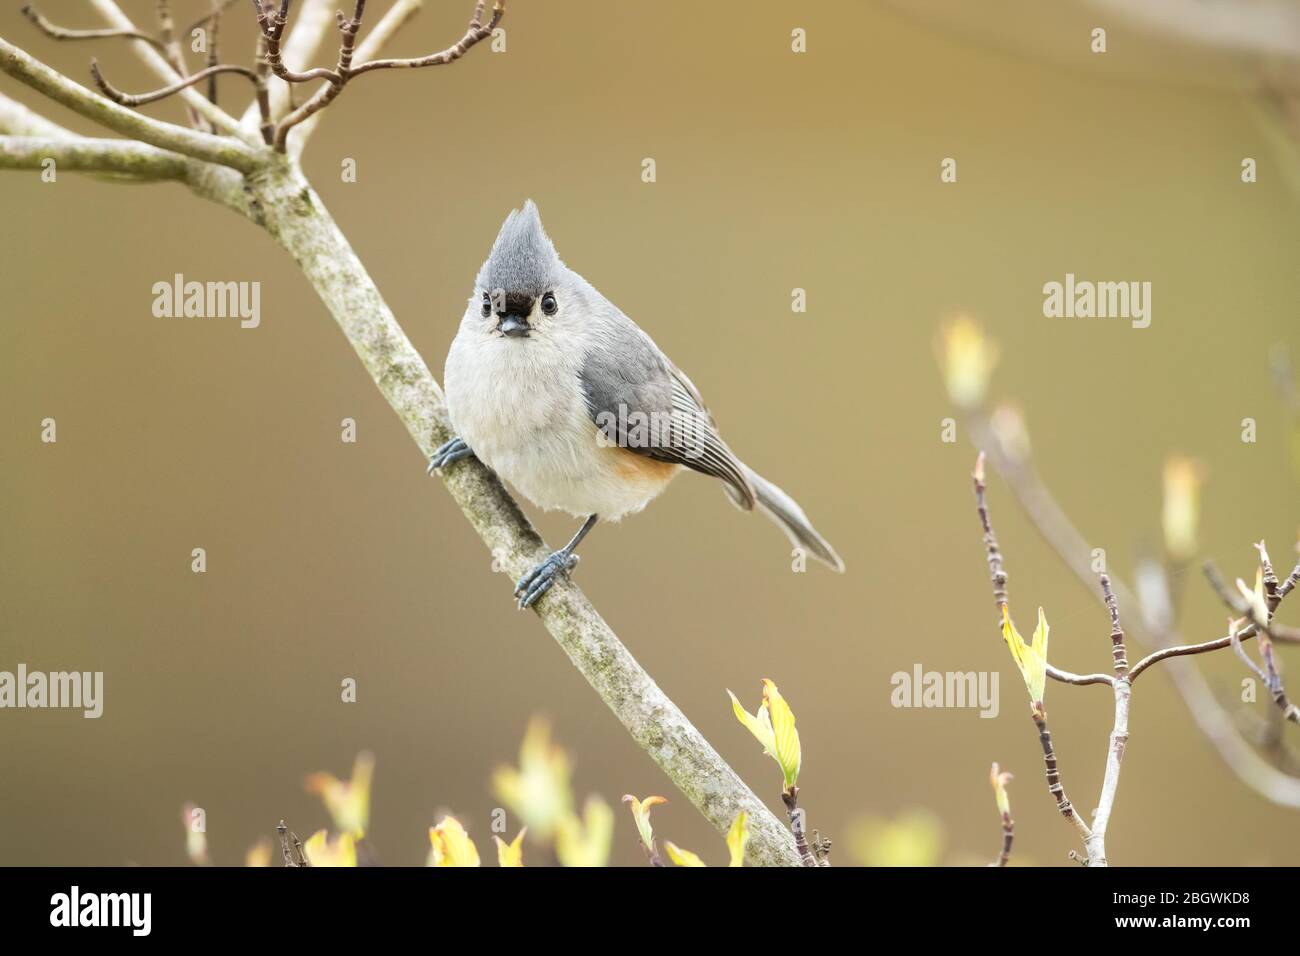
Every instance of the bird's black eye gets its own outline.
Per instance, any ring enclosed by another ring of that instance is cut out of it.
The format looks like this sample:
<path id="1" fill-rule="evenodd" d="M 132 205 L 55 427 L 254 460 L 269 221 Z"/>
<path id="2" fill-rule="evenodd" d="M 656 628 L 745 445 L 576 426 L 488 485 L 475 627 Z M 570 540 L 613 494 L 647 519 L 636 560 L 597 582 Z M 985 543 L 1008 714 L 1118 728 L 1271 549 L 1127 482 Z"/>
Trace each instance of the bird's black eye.
<path id="1" fill-rule="evenodd" d="M 553 315 L 558 311 L 558 304 L 554 295 L 550 292 L 546 292 L 541 299 L 541 308 L 543 313 L 548 316 Z"/>
<path id="2" fill-rule="evenodd" d="M 486 292 L 484 292 L 482 302 L 482 317 L 489 317 L 492 313 L 492 303 L 490 295 Z"/>

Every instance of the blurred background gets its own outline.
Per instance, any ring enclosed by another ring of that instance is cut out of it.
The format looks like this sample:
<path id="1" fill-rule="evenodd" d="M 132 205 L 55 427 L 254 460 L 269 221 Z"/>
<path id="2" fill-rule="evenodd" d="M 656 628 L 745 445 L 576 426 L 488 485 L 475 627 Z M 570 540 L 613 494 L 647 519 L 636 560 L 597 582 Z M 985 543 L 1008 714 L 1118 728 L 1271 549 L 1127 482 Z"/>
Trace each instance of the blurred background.
<path id="1" fill-rule="evenodd" d="M 1253 576 L 1256 540 L 1266 538 L 1282 573 L 1292 566 L 1299 513 L 1284 408 L 1267 370 L 1272 346 L 1297 346 L 1297 156 L 1260 111 L 1261 90 L 1285 74 L 1288 50 L 1168 35 L 1108 4 L 914 2 L 708 6 L 512 2 L 504 54 L 479 48 L 453 67 L 366 76 L 339 96 L 307 151 L 306 171 L 436 376 L 501 219 L 531 196 L 562 256 L 640 324 L 696 380 L 737 453 L 796 497 L 847 561 L 848 574 L 792 573 L 788 546 L 771 524 L 731 509 L 717 484 L 687 473 L 644 514 L 591 534 L 576 579 L 642 664 L 760 796 L 779 810 L 780 772 L 732 715 L 725 688 L 757 707 L 761 678 L 775 679 L 796 713 L 804 749 L 801 804 L 843 862 L 986 863 L 1001 839 L 987 774 L 992 760 L 1014 773 L 1015 862 L 1064 866 L 1077 841 L 1049 797 L 1021 683 L 996 630 L 969 480 L 973 446 L 941 441 L 941 420 L 957 416 L 934 359 L 942 321 L 971 314 L 1001 346 L 989 399 L 1019 404 L 1042 475 L 1083 533 L 1128 577 L 1137 554 L 1160 547 L 1161 470 L 1168 455 L 1194 456 L 1206 469 L 1198 550 L 1233 576 Z M 98 721 L 70 711 L 0 711 L 0 863 L 168 865 L 185 861 L 181 805 L 204 807 L 212 860 L 233 865 L 282 818 L 304 836 L 329 821 L 302 781 L 314 770 L 345 776 L 359 750 L 376 754 L 370 839 L 385 863 L 424 863 L 430 823 L 452 811 L 488 855 L 495 767 L 515 761 L 528 719 L 543 714 L 574 763 L 574 791 L 616 804 L 613 862 L 643 863 L 621 794 L 665 794 L 655 831 L 717 863 L 723 842 L 631 740 L 531 614 L 517 612 L 489 554 L 436 480 L 294 263 L 255 227 L 173 185 L 111 186 L 73 175 L 0 174 L 0 668 L 103 670 L 106 711 Z M 1159 668 L 1139 682 L 1108 854 L 1115 865 L 1295 863 L 1300 819 L 1242 785 L 1199 732 Z M 1080 673 L 1109 667 L 1108 623 L 1099 605 L 1044 544 L 995 475 L 989 488 L 1022 631 L 1042 604 L 1052 624 L 1051 661 Z M 1067 787 L 1085 813 L 1095 805 L 1113 712 L 1105 688 L 1049 685 L 1046 702 Z M 1152 282 L 1152 324 L 1043 318 L 1041 286 L 1070 272 L 1083 279 Z M 261 282 L 262 326 L 153 318 L 153 282 L 186 279 Z M 1001 672 L 1000 715 L 891 707 L 891 674 L 924 670 Z M 55 44 L 6 6 L 0 34 L 84 83 L 92 54 L 125 90 L 155 87 L 121 43 Z M 416 56 L 459 37 L 472 4 L 432 0 L 389 50 Z M 1266 719 L 1270 701 L 1239 702 L 1243 666 L 1227 651 L 1200 662 L 1215 693 L 1250 726 Z M 1194 569 L 1182 584 L 1186 638 L 1222 635 L 1226 615 Z M 224 59 L 248 60 L 254 29 L 242 3 L 223 22 Z M 89 125 L 3 77 L 0 90 L 78 131 Z M 100 25 L 87 5 L 50 2 L 44 12 L 69 27 Z M 554 546 L 575 529 L 567 516 L 530 513 Z M 1089 52 L 1094 26 L 1107 28 L 1107 53 Z M 57 419 L 57 444 L 39 441 L 43 418 Z M 1258 161 L 1258 183 L 1242 184 L 1242 158 Z M 939 182 L 944 157 L 957 159 L 957 183 Z M 1242 418 L 1258 420 L 1258 442 L 1241 442 Z M 190 572 L 194 547 L 207 549 L 207 573 Z M 342 418 L 357 421 L 356 444 L 340 441 Z M 1264 37 L 1285 37 L 1287 3 Z M 807 53 L 791 52 L 792 29 L 806 29 Z M 143 25 L 153 2 L 122 4 Z M 791 312 L 792 289 L 806 289 L 807 312 Z M 357 680 L 357 702 L 340 702 L 345 677 Z M 641 182 L 642 159 L 656 160 L 657 182 Z M 181 23 L 207 8 L 178 2 Z M 223 79 L 226 105 L 246 91 Z M 174 102 L 145 111 L 176 120 Z"/>

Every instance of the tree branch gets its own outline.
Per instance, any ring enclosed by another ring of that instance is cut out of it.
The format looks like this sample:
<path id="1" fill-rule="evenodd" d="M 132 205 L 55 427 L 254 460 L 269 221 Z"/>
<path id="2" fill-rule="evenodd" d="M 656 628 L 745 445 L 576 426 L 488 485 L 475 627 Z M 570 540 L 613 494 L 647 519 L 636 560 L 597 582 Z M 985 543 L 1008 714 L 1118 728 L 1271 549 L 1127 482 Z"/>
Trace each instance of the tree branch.
<path id="1" fill-rule="evenodd" d="M 53 159 L 58 170 L 115 174 L 130 178 L 122 181 L 157 181 L 186 179 L 188 162 L 185 157 L 138 142 L 78 137 L 32 137 L 0 136 L 0 169 L 40 169 L 46 159 Z"/>
<path id="2" fill-rule="evenodd" d="M 1103 573 L 1100 577 L 1103 598 L 1110 614 L 1112 653 L 1115 677 L 1112 683 L 1115 700 L 1114 724 L 1109 740 L 1105 771 L 1097 808 L 1094 814 L 1091 834 L 1086 841 L 1089 866 L 1107 866 L 1105 841 L 1110 817 L 1116 796 L 1122 762 L 1129 738 L 1128 721 L 1131 697 L 1131 683 L 1129 677 L 1124 632 L 1121 626 L 1117 601 L 1109 577 Z"/>
<path id="3" fill-rule="evenodd" d="M 149 118 L 113 103 L 75 83 L 6 41 L 0 37 L 0 70 L 76 112 L 114 131 L 157 147 L 233 168 L 246 173 L 260 165 L 257 155 L 241 142 L 224 137 L 219 137 Z"/>

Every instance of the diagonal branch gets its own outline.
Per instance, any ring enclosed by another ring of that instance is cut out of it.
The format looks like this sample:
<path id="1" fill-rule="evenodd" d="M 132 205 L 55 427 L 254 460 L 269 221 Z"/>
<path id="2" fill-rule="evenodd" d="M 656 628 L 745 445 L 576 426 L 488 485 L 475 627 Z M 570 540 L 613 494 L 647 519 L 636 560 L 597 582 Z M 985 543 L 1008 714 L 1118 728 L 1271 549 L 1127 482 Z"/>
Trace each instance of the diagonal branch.
<path id="1" fill-rule="evenodd" d="M 197 131 L 149 118 L 118 105 L 86 89 L 0 38 L 0 70 L 76 112 L 114 131 L 164 149 L 233 168 L 246 174 L 259 166 L 258 156 L 242 142 Z"/>
<path id="2" fill-rule="evenodd" d="M 800 859 L 789 831 L 752 792 L 643 669 L 573 581 L 562 579 L 533 608 L 565 653 L 640 746 L 720 833 L 726 833 L 740 810 L 747 812 L 751 834 L 745 856 L 751 865 L 800 866 Z M 299 264 L 377 385 L 426 458 L 451 435 L 441 390 L 319 198 L 291 164 L 283 164 L 253 182 L 259 220 Z M 498 479 L 477 461 L 467 461 L 441 474 L 447 489 L 512 581 L 550 552 Z"/>

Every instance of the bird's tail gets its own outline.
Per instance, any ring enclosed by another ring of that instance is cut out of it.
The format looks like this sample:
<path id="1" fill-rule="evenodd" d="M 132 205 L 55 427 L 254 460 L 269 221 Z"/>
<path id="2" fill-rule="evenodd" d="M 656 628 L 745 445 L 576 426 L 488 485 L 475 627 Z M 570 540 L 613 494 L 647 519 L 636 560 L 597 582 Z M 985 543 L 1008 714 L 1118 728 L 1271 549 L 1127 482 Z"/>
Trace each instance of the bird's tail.
<path id="1" fill-rule="evenodd" d="M 829 542 L 819 534 L 798 504 L 780 488 L 745 466 L 745 473 L 753 489 L 760 509 L 784 531 L 793 545 L 804 549 L 835 571 L 842 573 L 845 569 L 844 563 Z M 731 486 L 724 486 L 733 503 L 743 508 L 744 504 Z"/>

